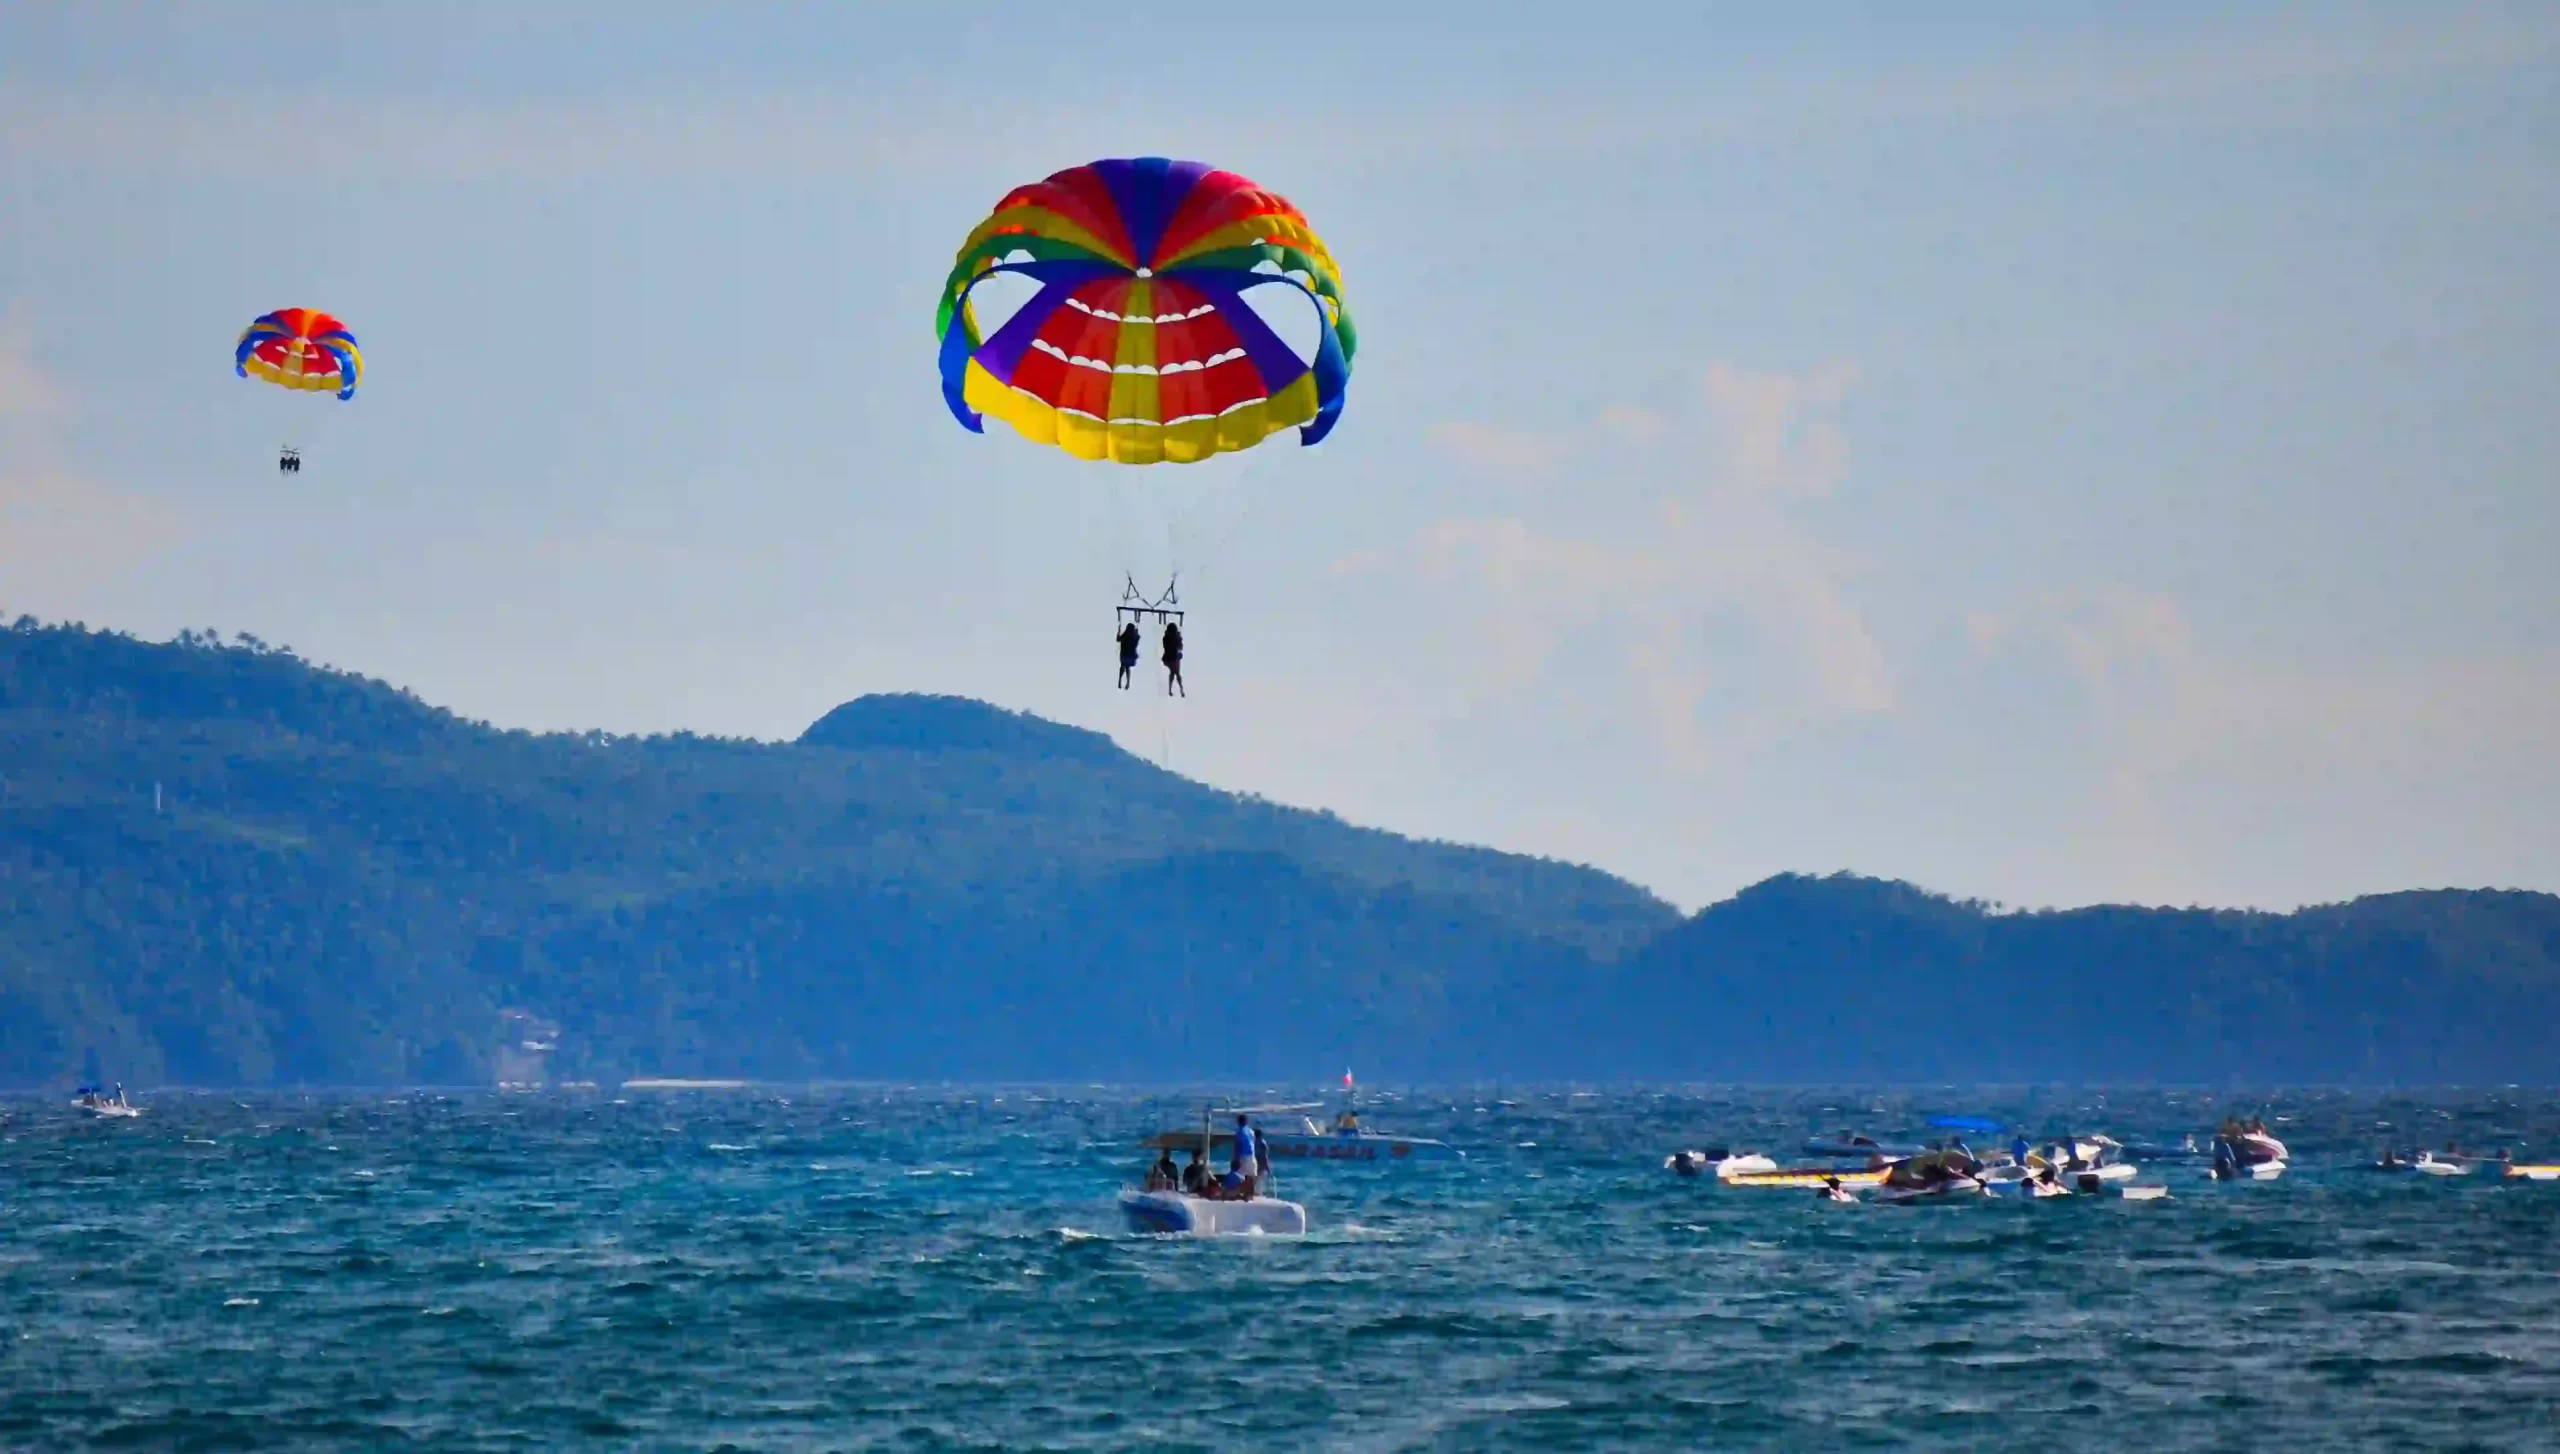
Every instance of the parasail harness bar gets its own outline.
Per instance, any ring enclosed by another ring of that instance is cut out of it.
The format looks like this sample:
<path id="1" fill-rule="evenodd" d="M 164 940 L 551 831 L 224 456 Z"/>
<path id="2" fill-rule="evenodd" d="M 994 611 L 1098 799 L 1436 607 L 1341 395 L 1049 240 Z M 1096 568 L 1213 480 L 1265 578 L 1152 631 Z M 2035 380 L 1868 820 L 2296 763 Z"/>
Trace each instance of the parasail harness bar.
<path id="1" fill-rule="evenodd" d="M 1136 587 L 1133 576 L 1124 576 L 1124 596 L 1115 611 L 1115 621 L 1124 617 L 1133 623 L 1143 617 L 1152 617 L 1169 622 L 1179 622 L 1184 615 L 1178 595 L 1178 576 L 1171 580 L 1161 595 L 1150 599 Z"/>

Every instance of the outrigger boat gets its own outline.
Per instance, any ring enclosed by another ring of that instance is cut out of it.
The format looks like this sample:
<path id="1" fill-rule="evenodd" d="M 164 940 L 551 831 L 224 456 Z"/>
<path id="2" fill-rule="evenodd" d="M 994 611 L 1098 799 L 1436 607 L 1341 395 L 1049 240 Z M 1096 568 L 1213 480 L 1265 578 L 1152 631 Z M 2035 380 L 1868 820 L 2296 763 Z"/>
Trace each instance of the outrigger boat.
<path id="1" fill-rule="evenodd" d="M 131 1105 L 125 1096 L 122 1086 L 118 1085 L 111 1094 L 96 1086 L 84 1085 L 76 1089 L 73 1104 L 92 1116 L 108 1118 L 135 1118 L 142 1114 L 141 1108 Z"/>
<path id="2" fill-rule="evenodd" d="M 1353 1079 L 1349 1072 L 1344 1073 L 1345 1105 L 1328 1127 L 1320 1127 L 1312 1117 L 1299 1115 L 1299 1130 L 1256 1128 L 1271 1158 L 1364 1163 L 1464 1159 L 1464 1153 L 1436 1139 L 1391 1135 L 1361 1125 Z M 1317 1104 L 1275 1108 L 1295 1112 L 1322 1109 Z"/>
<path id="3" fill-rule="evenodd" d="M 1118 1201 L 1131 1230 L 1141 1233 L 1175 1235 L 1303 1235 L 1309 1224 L 1304 1206 L 1267 1195 L 1273 1178 L 1267 1173 L 1255 1180 L 1247 1197 L 1204 1195 L 1174 1187 L 1153 1186 L 1122 1191 Z M 1146 1139 L 1145 1147 L 1162 1152 L 1195 1149 L 1203 1164 L 1214 1164 L 1222 1147 L 1231 1161 L 1235 1135 L 1215 1130 L 1219 1117 L 1250 1116 L 1307 1107 L 1219 1107 L 1205 1104 L 1198 1132 L 1168 1132 Z"/>

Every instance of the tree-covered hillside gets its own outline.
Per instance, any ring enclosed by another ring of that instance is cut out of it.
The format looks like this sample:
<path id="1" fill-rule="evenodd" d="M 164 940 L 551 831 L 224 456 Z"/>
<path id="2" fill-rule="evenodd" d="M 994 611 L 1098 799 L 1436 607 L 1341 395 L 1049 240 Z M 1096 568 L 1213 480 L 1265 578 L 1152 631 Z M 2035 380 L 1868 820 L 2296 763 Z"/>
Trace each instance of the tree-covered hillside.
<path id="1" fill-rule="evenodd" d="M 2548 1031 L 2560 1018 L 2560 898 L 2487 890 L 2393 894 L 2288 914 L 2109 907 L 2015 915 L 1868 878 L 1779 876 L 1686 920 L 1639 888 L 1586 868 L 1392 836 L 1196 784 L 1151 767 L 1095 734 L 959 699 L 880 695 L 847 702 L 791 744 L 505 732 L 246 640 L 190 634 L 169 645 L 23 620 L 0 634 L 0 1084 L 54 1084 L 97 1073 L 139 1084 L 455 1083 L 632 1075 L 1173 1080 L 1326 1075 L 1349 1063 L 1383 1076 L 1796 1081 L 2552 1081 Z"/>
<path id="2" fill-rule="evenodd" d="M 24 1084 L 104 1069 L 133 1081 L 485 1081 L 516 1010 L 563 1028 L 552 1072 L 887 1076 L 1065 1073 L 1176 1077 L 1336 1062 L 1456 1069 L 1436 1037 L 1505 973 L 1576 990 L 1593 963 L 1644 942 L 1677 918 L 1670 906 L 1624 882 L 1568 865 L 1396 837 L 1191 783 L 1125 754 L 1099 735 L 956 699 L 871 696 L 837 708 L 794 744 L 503 732 L 259 645 L 191 634 L 170 645 L 28 622 L 0 634 L 0 1079 Z M 1244 994 L 1276 1009 L 1243 1048 L 1222 1027 Z"/>

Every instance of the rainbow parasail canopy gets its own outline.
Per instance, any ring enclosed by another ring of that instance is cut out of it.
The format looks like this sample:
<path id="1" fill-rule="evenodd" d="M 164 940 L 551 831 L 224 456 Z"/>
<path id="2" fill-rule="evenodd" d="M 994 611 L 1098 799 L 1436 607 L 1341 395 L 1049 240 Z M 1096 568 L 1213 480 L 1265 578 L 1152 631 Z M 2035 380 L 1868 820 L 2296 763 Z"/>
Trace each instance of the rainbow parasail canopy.
<path id="1" fill-rule="evenodd" d="M 1013 190 L 968 237 L 943 288 L 936 319 L 944 395 L 953 415 L 974 432 L 991 413 L 1027 438 L 1084 458 L 1134 464 L 1194 462 L 1253 446 L 1292 426 L 1307 446 L 1323 440 L 1340 417 L 1356 342 L 1333 257 L 1296 207 L 1242 176 L 1196 162 L 1138 158 L 1096 161 Z M 1313 360 L 1302 359 L 1244 299 L 1247 291 L 1271 285 L 1303 293 L 1321 325 Z M 970 293 L 990 278 L 1011 274 L 1038 285 L 1034 296 L 990 335 L 981 333 Z"/>
<path id="2" fill-rule="evenodd" d="M 308 308 L 286 308 L 260 316 L 241 335 L 235 351 L 235 373 L 242 377 L 254 376 L 285 388 L 308 391 L 334 391 L 340 401 L 352 400 L 360 380 L 363 364 L 357 340 L 335 316 Z"/>

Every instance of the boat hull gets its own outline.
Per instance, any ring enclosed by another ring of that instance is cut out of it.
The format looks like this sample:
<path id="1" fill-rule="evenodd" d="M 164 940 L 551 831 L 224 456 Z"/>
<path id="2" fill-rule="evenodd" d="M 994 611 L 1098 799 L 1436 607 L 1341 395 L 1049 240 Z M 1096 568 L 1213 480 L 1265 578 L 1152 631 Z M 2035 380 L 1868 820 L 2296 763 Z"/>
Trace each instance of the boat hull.
<path id="1" fill-rule="evenodd" d="M 1309 1134 L 1263 1130 L 1256 1133 L 1271 1159 L 1359 1163 L 1392 1163 L 1410 1161 L 1442 1161 L 1463 1159 L 1460 1153 L 1443 1142 L 1378 1134 Z"/>
<path id="2" fill-rule="evenodd" d="M 1307 1229 L 1307 1214 L 1303 1205 L 1274 1198 L 1257 1198 L 1251 1201 L 1226 1201 L 1195 1197 L 1176 1192 L 1124 1192 L 1119 1201 L 1124 1216 L 1132 1231 L 1149 1234 L 1204 1236 L 1262 1235 L 1303 1235 Z"/>
<path id="3" fill-rule="evenodd" d="M 1723 1184 L 1740 1187 L 1762 1187 L 1792 1189 L 1806 1189 L 1822 1187 L 1835 1180 L 1843 1187 L 1875 1186 L 1882 1183 L 1887 1173 L 1884 1169 L 1858 1170 L 1837 1170 L 1829 1168 L 1790 1168 L 1763 1172 L 1748 1172 L 1720 1178 Z"/>
<path id="4" fill-rule="evenodd" d="M 1879 1204 L 1912 1205 L 1982 1196 L 1988 1191 L 1983 1183 L 1967 1178 L 1959 1178 L 1925 1187 L 1898 1187 L 1889 1185 L 1879 1186 L 1873 1196 Z"/>

